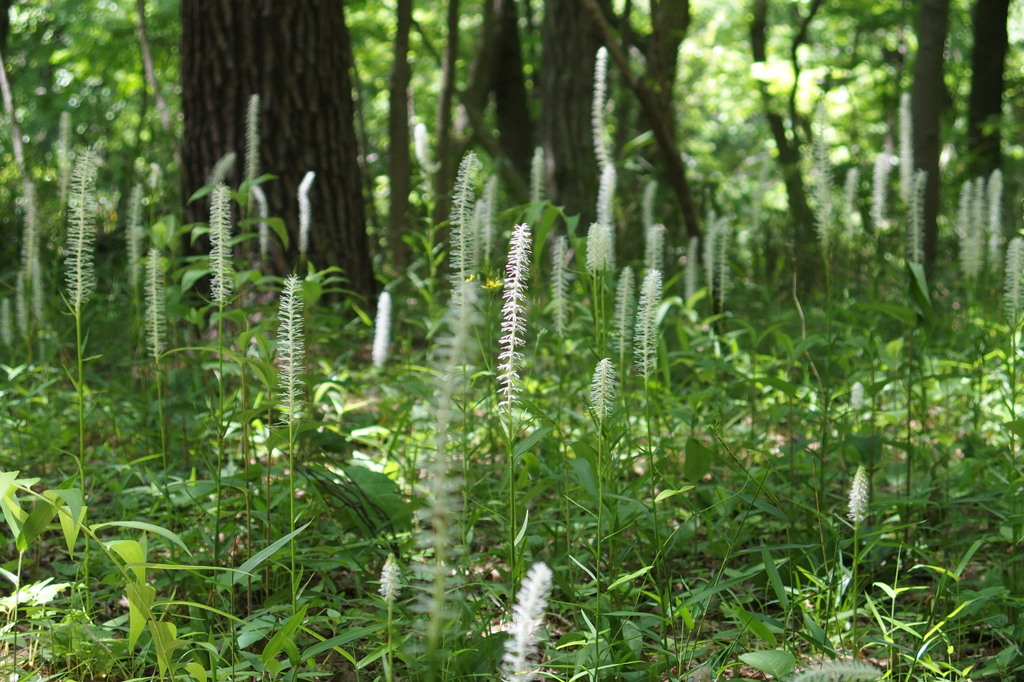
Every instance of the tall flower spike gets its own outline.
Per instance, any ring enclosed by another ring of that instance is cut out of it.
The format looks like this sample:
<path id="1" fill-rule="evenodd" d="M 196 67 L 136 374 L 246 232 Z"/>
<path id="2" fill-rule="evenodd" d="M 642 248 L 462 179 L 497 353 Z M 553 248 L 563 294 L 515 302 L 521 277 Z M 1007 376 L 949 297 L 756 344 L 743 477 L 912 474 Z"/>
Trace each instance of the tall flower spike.
<path id="1" fill-rule="evenodd" d="M 59 177 L 60 207 L 64 208 L 67 201 L 72 168 L 71 135 L 71 117 L 69 112 L 65 111 L 60 114 L 58 143 L 56 148 Z"/>
<path id="2" fill-rule="evenodd" d="M 684 277 L 684 293 L 686 301 L 690 301 L 696 294 L 700 270 L 700 237 L 691 237 L 687 250 Z"/>
<path id="3" fill-rule="evenodd" d="M 143 188 L 138 182 L 133 188 L 129 201 L 128 212 L 128 217 L 126 229 L 127 235 L 130 279 L 134 291 L 137 291 L 141 282 L 142 268 L 143 243 L 145 235 L 141 220 Z"/>
<path id="4" fill-rule="evenodd" d="M 1012 239 L 1007 249 L 1004 276 L 1004 309 L 1007 321 L 1012 325 L 1016 326 L 1024 309 L 1024 237 L 1018 237 Z"/>
<path id="5" fill-rule="evenodd" d="M 863 410 L 865 406 L 864 389 L 863 385 L 859 380 L 852 385 L 850 393 L 850 407 L 855 411 L 859 411 Z"/>
<path id="6" fill-rule="evenodd" d="M 866 520 L 869 500 L 869 483 L 866 469 L 861 464 L 856 472 L 849 491 L 848 517 L 854 524 L 858 524 Z"/>
<path id="7" fill-rule="evenodd" d="M 634 340 L 634 348 L 635 366 L 645 380 L 649 380 L 656 368 L 658 337 L 658 321 L 657 316 L 662 294 L 662 273 L 657 270 L 652 270 L 646 273 L 642 287 L 636 320 Z"/>
<path id="8" fill-rule="evenodd" d="M 285 281 L 279 307 L 278 355 L 279 373 L 279 388 L 281 399 L 281 407 L 285 423 L 295 423 L 301 415 L 303 402 L 302 393 L 305 350 L 304 343 L 302 281 L 297 275 L 290 275 Z"/>
<path id="9" fill-rule="evenodd" d="M 476 272 L 476 242 L 473 221 L 473 206 L 475 202 L 475 189 L 477 173 L 480 169 L 480 164 L 474 152 L 468 151 L 460 163 L 456 179 L 450 219 L 450 258 L 453 277 L 464 280 Z"/>
<path id="10" fill-rule="evenodd" d="M 624 354 L 630 342 L 630 335 L 633 324 L 635 277 L 633 269 L 629 266 L 624 266 L 620 273 L 616 289 L 614 317 L 614 328 L 612 338 L 612 346 L 617 353 Z"/>
<path id="11" fill-rule="evenodd" d="M 232 262 L 231 238 L 230 191 L 227 185 L 220 184 L 214 188 L 211 201 L 210 234 L 211 245 L 210 268 L 212 273 L 211 292 L 214 303 L 222 306 L 228 302 L 233 292 L 234 282 L 234 268 Z"/>
<path id="12" fill-rule="evenodd" d="M 244 171 L 246 181 L 252 182 L 259 174 L 260 150 L 260 106 L 261 100 L 260 95 L 254 93 L 250 97 L 247 108 L 245 134 L 246 151 Z"/>
<path id="13" fill-rule="evenodd" d="M 518 367 L 522 359 L 520 348 L 525 342 L 526 298 L 530 266 L 531 234 L 529 225 L 524 223 L 515 226 L 512 233 L 503 292 L 504 303 L 502 313 L 501 336 L 499 343 L 501 350 L 498 360 L 500 407 L 509 407 L 518 402 L 518 395 L 520 391 Z"/>
<path id="14" fill-rule="evenodd" d="M 531 203 L 536 203 L 544 199 L 545 173 L 545 157 L 543 147 L 539 146 L 535 148 L 531 161 L 530 172 L 530 199 Z"/>
<path id="15" fill-rule="evenodd" d="M 305 175 L 298 188 L 299 222 L 299 251 L 301 255 L 305 257 L 308 253 L 309 245 L 312 208 L 309 197 L 309 193 L 316 176 L 315 171 L 309 171 Z"/>
<path id="16" fill-rule="evenodd" d="M 607 48 L 603 46 L 598 49 L 595 57 L 592 108 L 592 127 L 594 150 L 600 169 L 611 165 L 611 157 L 606 137 L 607 133 L 605 125 L 605 110 L 607 98 L 607 75 L 608 53 Z"/>
<path id="17" fill-rule="evenodd" d="M 598 222 L 609 229 L 614 240 L 615 219 L 614 212 L 614 200 L 617 181 L 617 173 L 613 164 L 609 163 L 602 166 L 597 204 L 597 214 Z"/>
<path id="18" fill-rule="evenodd" d="M 518 592 L 512 620 L 507 629 L 508 635 L 505 645 L 506 651 L 503 659 L 502 678 L 505 682 L 528 682 L 537 678 L 536 667 L 532 660 L 538 655 L 537 635 L 542 625 L 553 578 L 551 570 L 543 563 L 537 562 L 529 569 Z"/>
<path id="19" fill-rule="evenodd" d="M 151 248 L 148 253 L 146 269 L 147 273 L 145 295 L 146 308 L 145 323 L 150 352 L 153 359 L 157 361 L 163 352 L 166 333 L 165 310 L 165 284 L 163 267 L 159 249 Z"/>
<path id="20" fill-rule="evenodd" d="M 12 321 L 12 316 L 11 298 L 6 296 L 0 303 L 0 342 L 9 347 L 13 344 L 14 338 L 14 331 Z"/>
<path id="21" fill-rule="evenodd" d="M 655 225 L 654 216 L 654 205 L 657 189 L 657 181 L 651 179 L 645 186 L 641 207 L 642 211 L 643 227 L 647 230 Z"/>
<path id="22" fill-rule="evenodd" d="M 259 222 L 257 227 L 258 233 L 260 257 L 262 261 L 266 261 L 269 254 L 271 233 L 269 225 L 266 221 L 269 212 L 267 199 L 265 194 L 261 187 L 254 185 L 251 189 L 251 196 L 254 202 L 255 215 Z"/>
<path id="23" fill-rule="evenodd" d="M 394 555 L 389 554 L 381 572 L 379 593 L 387 604 L 394 603 L 398 595 L 400 587 L 400 570 Z"/>
<path id="24" fill-rule="evenodd" d="M 551 294 L 551 304 L 553 311 L 555 330 L 559 338 L 564 338 L 568 322 L 569 292 L 568 253 L 568 238 L 564 235 L 560 235 L 553 241 L 552 261 Z"/>
<path id="25" fill-rule="evenodd" d="M 976 280 L 980 274 L 983 266 L 984 256 L 984 232 L 973 220 L 974 182 L 966 181 L 961 188 L 959 199 L 957 218 L 957 228 L 961 241 L 961 268 L 964 275 L 968 280 Z"/>
<path id="26" fill-rule="evenodd" d="M 590 408 L 595 421 L 599 427 L 605 423 L 612 413 L 616 396 L 616 390 L 617 376 L 615 368 L 610 358 L 604 358 L 596 365 L 593 375 L 590 393 Z"/>
<path id="27" fill-rule="evenodd" d="M 615 255 L 614 250 L 614 236 L 610 227 L 602 222 L 591 223 L 588 233 L 586 258 L 588 271 L 593 274 L 606 271 L 614 268 Z"/>
<path id="28" fill-rule="evenodd" d="M 372 350 L 372 362 L 375 367 L 383 367 L 387 359 L 390 340 L 392 299 L 389 292 L 384 291 L 379 295 L 374 327 L 374 338 Z"/>
<path id="29" fill-rule="evenodd" d="M 828 250 L 835 227 L 835 212 L 832 196 L 833 171 L 829 155 L 829 150 L 825 138 L 826 116 L 823 101 L 818 107 L 815 119 L 815 132 L 812 148 L 812 156 L 813 162 L 811 175 L 812 185 L 812 193 L 814 198 L 813 211 L 818 230 L 818 234 L 823 249 Z"/>
<path id="30" fill-rule="evenodd" d="M 489 266 L 494 249 L 494 242 L 497 224 L 498 204 L 498 175 L 491 175 L 486 182 L 482 199 L 485 203 L 486 210 L 484 213 L 479 236 L 481 243 L 481 253 L 484 263 Z"/>
<path id="31" fill-rule="evenodd" d="M 227 153 L 214 163 L 208 179 L 208 184 L 215 186 L 224 183 L 227 176 L 233 167 L 237 159 L 237 154 L 233 151 Z"/>
<path id="32" fill-rule="evenodd" d="M 645 270 L 663 270 L 664 264 L 665 241 L 666 229 L 663 224 L 655 224 L 646 229 L 645 234 Z"/>
<path id="33" fill-rule="evenodd" d="M 426 125 L 422 123 L 416 123 L 413 133 L 415 153 L 418 163 L 425 174 L 432 175 L 439 170 L 439 164 L 434 161 L 430 148 L 429 132 Z"/>
<path id="34" fill-rule="evenodd" d="M 26 270 L 18 270 L 15 282 L 15 307 L 17 328 L 20 335 L 27 338 L 30 327 L 30 311 L 27 293 L 26 292 Z"/>
<path id="35" fill-rule="evenodd" d="M 94 247 L 96 228 L 95 222 L 97 209 L 95 194 L 96 190 L 97 164 L 95 151 L 89 149 L 79 155 L 72 173 L 69 201 L 69 224 L 68 228 L 65 263 L 66 267 L 66 282 L 69 294 L 68 299 L 75 314 L 79 315 L 84 304 L 95 289 Z"/>
<path id="36" fill-rule="evenodd" d="M 848 228 L 851 237 L 853 233 L 853 228 L 856 224 L 853 219 L 857 212 L 856 202 L 860 181 L 860 170 L 856 165 L 847 170 L 844 186 L 843 203 L 843 210 L 845 218 L 845 223 Z"/>
<path id="37" fill-rule="evenodd" d="M 876 156 L 873 169 L 872 186 L 872 197 L 871 218 L 876 229 L 886 222 L 886 216 L 888 208 L 888 182 L 890 167 L 889 156 L 885 151 Z"/>
<path id="38" fill-rule="evenodd" d="M 901 96 L 899 112 L 899 147 L 900 193 L 905 204 L 909 205 L 913 197 L 914 181 L 913 130 L 911 104 L 911 97 L 909 93 L 905 93 Z"/>

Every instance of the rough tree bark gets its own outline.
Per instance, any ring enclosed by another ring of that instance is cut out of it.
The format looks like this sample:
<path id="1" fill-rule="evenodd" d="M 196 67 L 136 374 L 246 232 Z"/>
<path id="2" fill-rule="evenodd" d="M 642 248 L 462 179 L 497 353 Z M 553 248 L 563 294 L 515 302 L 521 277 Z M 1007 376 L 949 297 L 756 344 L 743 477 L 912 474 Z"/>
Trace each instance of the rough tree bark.
<path id="1" fill-rule="evenodd" d="M 492 92 L 494 98 L 500 149 L 519 177 L 529 178 L 534 136 L 533 126 L 528 106 L 529 99 L 524 76 L 522 52 L 518 29 L 518 16 L 515 0 L 487 0 L 484 5 L 483 20 L 477 43 L 476 56 L 471 66 L 467 84 L 461 99 L 471 121 L 484 121 L 483 113 Z"/>
<path id="2" fill-rule="evenodd" d="M 675 194 L 688 236 L 700 236 L 700 225 L 696 203 L 689 185 L 686 168 L 681 158 L 671 103 L 671 86 L 675 79 L 663 75 L 663 80 L 655 80 L 653 86 L 648 80 L 633 73 L 622 41 L 615 35 L 606 10 L 602 8 L 597 0 L 583 0 L 602 33 L 610 55 L 618 67 L 627 85 L 637 98 L 655 138 L 662 160 L 666 180 Z M 673 41 L 681 40 L 688 18 L 688 9 L 676 8 L 667 12 L 655 5 L 655 10 L 664 22 L 672 21 L 674 25 L 664 25 L 655 30 L 656 39 L 651 47 L 663 54 L 654 61 L 660 61 L 662 70 L 667 69 L 665 52 L 670 49 Z"/>
<path id="3" fill-rule="evenodd" d="M 293 235 L 288 251 L 274 261 L 275 272 L 285 274 L 297 260 L 297 186 L 306 172 L 311 170 L 317 173 L 310 195 L 313 222 L 310 238 L 310 259 L 317 267 L 341 266 L 351 291 L 371 300 L 376 290 L 365 224 L 364 203 L 358 159 L 349 71 L 349 39 L 343 12 L 344 3 L 327 0 L 181 0 L 182 35 L 181 50 L 182 106 L 185 121 L 182 160 L 183 189 L 186 197 L 205 184 L 212 165 L 229 151 L 244 155 L 245 110 L 251 94 L 261 95 L 261 170 L 278 178 L 264 185 L 271 214 L 283 217 Z M 194 202 L 185 213 L 188 221 L 207 221 L 205 202 Z M 236 186 L 242 169 L 240 161 L 227 179 Z"/>
<path id="4" fill-rule="evenodd" d="M 547 0 L 541 31 L 543 50 L 539 79 L 542 120 L 542 139 L 546 160 L 546 194 L 554 203 L 565 207 L 570 214 L 580 213 L 584 230 L 594 219 L 598 185 L 597 163 L 592 140 L 591 112 L 595 55 L 602 43 L 600 30 L 590 13 L 579 0 Z"/>
<path id="5" fill-rule="evenodd" d="M 924 253 L 926 270 L 931 273 L 937 256 L 937 219 L 940 195 L 939 158 L 941 149 L 940 128 L 941 115 L 949 99 L 943 80 L 944 52 L 948 29 L 949 0 L 921 0 L 917 26 L 918 49 L 914 69 L 914 77 L 911 95 L 912 103 L 913 140 L 915 167 L 927 172 L 924 202 Z"/>
<path id="6" fill-rule="evenodd" d="M 1001 128 L 1005 62 L 1008 48 L 1008 34 L 1007 27 L 1009 0 L 976 0 L 973 13 L 973 35 L 974 41 L 971 60 L 971 85 L 968 108 L 968 142 L 969 150 L 968 165 L 973 176 L 986 175 L 1001 166 Z"/>
<path id="7" fill-rule="evenodd" d="M 389 87 L 389 114 L 388 125 L 390 141 L 388 168 L 390 183 L 390 202 L 388 222 L 388 240 L 396 268 L 401 269 L 409 262 L 409 250 L 402 238 L 411 222 L 409 195 L 412 186 L 411 174 L 408 91 L 411 73 L 408 61 L 409 35 L 412 23 L 412 0 L 398 0 L 396 28 L 393 51 L 393 63 Z"/>

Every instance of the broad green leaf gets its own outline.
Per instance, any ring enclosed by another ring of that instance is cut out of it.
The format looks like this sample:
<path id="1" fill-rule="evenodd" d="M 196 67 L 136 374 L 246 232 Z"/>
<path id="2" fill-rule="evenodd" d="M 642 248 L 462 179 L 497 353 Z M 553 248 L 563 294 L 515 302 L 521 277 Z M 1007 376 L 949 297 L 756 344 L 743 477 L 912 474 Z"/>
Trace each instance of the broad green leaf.
<path id="1" fill-rule="evenodd" d="M 739 655 L 740 660 L 762 672 L 772 675 L 780 680 L 792 671 L 796 663 L 795 657 L 789 652 L 781 650 L 760 650 Z"/>
<path id="2" fill-rule="evenodd" d="M 207 682 L 207 674 L 205 669 L 198 663 L 193 661 L 186 664 L 184 667 L 187 673 L 197 682 Z"/>
<path id="3" fill-rule="evenodd" d="M 534 431 L 528 436 L 517 444 L 514 449 L 514 459 L 520 458 L 523 454 L 532 449 L 535 445 L 552 431 L 552 426 L 544 426 Z"/>
<path id="4" fill-rule="evenodd" d="M 150 532 L 168 539 L 190 555 L 192 554 L 178 535 L 167 529 L 149 523 L 137 521 L 116 521 L 98 524 L 91 527 L 95 531 L 103 528 L 112 527 L 121 527 Z"/>
<path id="5" fill-rule="evenodd" d="M 157 655 L 158 666 L 161 677 L 165 674 L 171 663 L 170 654 L 178 647 L 185 645 L 185 642 L 176 638 L 176 626 L 172 623 L 164 621 L 153 621 L 150 626 L 150 630 Z"/>
<path id="6" fill-rule="evenodd" d="M 298 658 L 298 653 L 292 638 L 294 633 L 302 622 L 304 618 L 309 605 L 305 604 L 283 623 L 281 627 L 268 642 L 261 655 L 261 659 L 264 665 L 276 675 L 282 668 L 281 664 L 276 661 L 276 655 L 285 650 L 291 661 L 296 662 Z"/>
<path id="7" fill-rule="evenodd" d="M 108 548 L 118 554 L 128 566 L 126 568 L 132 571 L 137 582 L 141 584 L 145 582 L 145 554 L 140 542 L 133 540 L 117 540 L 106 543 Z"/>
<path id="8" fill-rule="evenodd" d="M 763 641 L 773 646 L 777 645 L 777 639 L 767 625 L 754 614 L 736 605 L 729 605 L 728 607 L 733 613 L 737 620 L 753 634 Z"/>
<path id="9" fill-rule="evenodd" d="M 152 606 L 155 600 L 156 592 L 152 586 L 145 584 L 138 584 L 128 581 L 126 585 L 126 593 L 129 606 L 129 649 L 134 649 L 138 639 L 152 615 Z"/>
<path id="10" fill-rule="evenodd" d="M 37 502 L 23 524 L 17 535 L 15 545 L 18 552 L 25 552 L 31 544 L 49 525 L 57 513 L 57 508 L 52 500 L 46 499 Z"/>

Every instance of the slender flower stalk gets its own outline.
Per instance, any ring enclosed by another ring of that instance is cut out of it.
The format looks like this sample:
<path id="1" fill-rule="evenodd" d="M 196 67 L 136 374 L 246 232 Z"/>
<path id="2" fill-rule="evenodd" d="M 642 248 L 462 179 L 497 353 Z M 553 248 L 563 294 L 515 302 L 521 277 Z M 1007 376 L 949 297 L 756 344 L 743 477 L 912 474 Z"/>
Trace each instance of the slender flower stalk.
<path id="1" fill-rule="evenodd" d="M 301 259 L 304 263 L 308 255 L 311 224 L 312 208 L 309 193 L 316 176 L 315 171 L 308 171 L 305 175 L 298 188 L 299 224 L 299 251 Z"/>
<path id="2" fill-rule="evenodd" d="M 68 200 L 70 183 L 72 171 L 71 126 L 71 117 L 69 112 L 65 111 L 60 114 L 58 140 L 56 151 L 59 181 L 60 209 L 64 210 Z"/>
<path id="3" fill-rule="evenodd" d="M 687 250 L 684 274 L 684 295 L 687 302 L 692 300 L 697 291 L 700 269 L 700 237 L 691 237 Z"/>
<path id="4" fill-rule="evenodd" d="M 653 374 L 656 367 L 658 339 L 658 310 L 660 306 L 662 293 L 662 273 L 657 270 L 651 270 L 646 273 L 642 286 L 635 326 L 634 345 L 635 366 L 645 381 L 649 381 Z"/>
<path id="5" fill-rule="evenodd" d="M 372 363 L 374 367 L 383 367 L 386 362 L 389 348 L 391 327 L 391 313 L 392 301 L 390 293 L 385 290 L 379 295 L 374 327 L 374 338 L 372 350 Z"/>
<path id="6" fill-rule="evenodd" d="M 645 230 L 645 270 L 664 270 L 664 265 L 665 241 L 666 231 L 665 226 L 660 224 L 655 224 Z"/>
<path id="7" fill-rule="evenodd" d="M 161 453 L 164 472 L 168 470 L 166 426 L 164 418 L 161 360 L 164 349 L 166 335 L 165 292 L 165 283 L 163 265 L 159 250 L 154 247 L 149 250 L 146 265 L 146 277 L 145 300 L 146 306 L 145 319 L 146 333 L 150 354 L 154 362 L 159 422 L 161 437 Z"/>
<path id="8" fill-rule="evenodd" d="M 210 258 L 210 267 L 212 274 L 211 291 L 213 302 L 222 307 L 228 303 L 234 291 L 234 268 L 232 263 L 231 230 L 230 189 L 226 185 L 220 184 L 213 189 L 211 203 L 210 230 L 211 249 Z"/>
<path id="9" fill-rule="evenodd" d="M 456 179 L 450 219 L 450 255 L 452 274 L 455 279 L 466 280 L 477 271 L 476 254 L 476 234 L 475 234 L 472 208 L 476 198 L 475 193 L 476 178 L 481 166 L 474 152 L 468 151 L 460 163 Z"/>
<path id="10" fill-rule="evenodd" d="M 24 269 L 17 271 L 15 283 L 16 320 L 19 334 L 28 342 L 30 330 L 30 313 L 29 298 L 26 292 L 27 286 L 27 273 Z"/>
<path id="11" fill-rule="evenodd" d="M 855 166 L 848 168 L 845 179 L 843 198 L 843 211 L 849 236 L 853 236 L 856 223 L 853 218 L 857 213 L 857 196 L 860 183 L 860 169 Z"/>
<path id="12" fill-rule="evenodd" d="M 499 341 L 501 351 L 498 357 L 498 373 L 500 402 L 499 406 L 508 409 L 508 433 L 512 430 L 511 415 L 512 407 L 517 403 L 520 390 L 518 369 L 523 359 L 521 348 L 525 343 L 526 297 L 530 268 L 531 234 L 529 225 L 524 223 L 515 226 L 511 238 L 503 295 L 504 304 L 502 311 L 503 320 L 501 326 L 502 336 Z"/>
<path id="13" fill-rule="evenodd" d="M 620 273 L 616 289 L 614 320 L 614 327 L 612 337 L 612 347 L 619 355 L 620 366 L 624 366 L 626 353 L 630 345 L 630 339 L 633 326 L 633 319 L 635 299 L 634 293 L 635 287 L 635 275 L 631 266 L 624 266 Z"/>
<path id="14" fill-rule="evenodd" d="M 247 107 L 245 133 L 245 144 L 246 150 L 244 166 L 244 180 L 251 183 L 258 177 L 259 173 L 261 140 L 260 135 L 260 113 L 261 99 L 259 94 L 254 93 L 250 97 Z"/>
<path id="15" fill-rule="evenodd" d="M 289 532 L 294 533 L 296 524 L 295 503 L 295 482 L 294 478 L 296 453 L 295 437 L 299 420 L 303 412 L 303 379 L 305 353 L 303 315 L 302 280 L 298 276 L 292 275 L 286 278 L 279 306 L 278 355 L 280 408 L 283 420 L 288 430 L 289 514 Z M 290 558 L 291 592 L 293 608 L 297 602 L 299 575 L 296 563 L 294 536 L 289 544 Z"/>
<path id="16" fill-rule="evenodd" d="M 605 121 L 605 110 L 607 102 L 607 80 L 608 52 L 606 47 L 602 46 L 597 51 L 594 64 L 594 75 L 592 105 L 592 129 L 594 149 L 599 168 L 604 168 L 612 165 Z"/>
<path id="17" fill-rule="evenodd" d="M 0 301 L 0 340 L 5 346 L 10 347 L 14 341 L 13 317 L 11 303 L 11 298 L 7 297 Z"/>
<path id="18" fill-rule="evenodd" d="M 923 264 L 924 260 L 924 197 L 927 180 L 927 171 L 920 169 L 914 175 L 913 185 L 914 185 L 909 206 L 908 242 L 907 261 L 914 263 Z"/>
<path id="19" fill-rule="evenodd" d="M 553 241 L 552 260 L 551 297 L 551 305 L 553 312 L 555 331 L 559 338 L 564 338 L 568 324 L 569 304 L 568 239 L 565 235 L 560 235 Z"/>
<path id="20" fill-rule="evenodd" d="M 426 175 L 430 176 L 436 173 L 439 169 L 439 164 L 433 159 L 430 147 L 429 133 L 427 127 L 424 123 L 416 123 L 413 133 L 415 153 L 418 163 Z"/>
<path id="21" fill-rule="evenodd" d="M 228 152 L 215 163 L 211 169 L 208 181 L 208 185 L 216 186 L 225 183 L 228 174 L 233 167 L 237 159 L 237 154 L 234 152 Z"/>
<path id="22" fill-rule="evenodd" d="M 854 655 L 859 657 L 859 647 L 857 633 L 857 611 L 859 590 L 858 577 L 859 565 L 861 556 L 859 544 L 859 535 L 860 525 L 867 517 L 869 498 L 869 482 L 866 468 L 862 465 L 858 467 L 852 482 L 849 493 L 848 516 L 854 527 L 852 556 L 851 581 L 849 592 L 852 600 L 852 639 L 854 651 Z"/>
<path id="23" fill-rule="evenodd" d="M 387 649 L 385 673 L 385 681 L 394 682 L 394 665 L 393 654 L 394 650 L 393 637 L 393 622 L 394 604 L 398 596 L 400 587 L 400 570 L 393 554 L 389 554 L 381 572 L 379 592 L 387 607 L 386 645 Z"/>
<path id="24" fill-rule="evenodd" d="M 138 182 L 133 188 L 129 201 L 127 226 L 126 227 L 128 247 L 129 272 L 133 291 L 137 293 L 142 277 L 142 255 L 145 233 L 143 229 L 141 216 L 143 195 L 143 186 Z"/>
<path id="25" fill-rule="evenodd" d="M 900 182 L 900 194 L 905 204 L 909 206 L 914 192 L 914 166 L 913 143 L 913 129 L 911 105 L 911 94 L 903 93 L 900 100 L 899 115 L 899 160 Z"/>
<path id="26" fill-rule="evenodd" d="M 828 253 L 835 227 L 835 210 L 832 196 L 833 170 L 829 156 L 829 151 L 825 138 L 826 115 L 823 101 L 818 107 L 815 124 L 815 134 L 812 146 L 812 156 L 813 162 L 811 175 L 812 185 L 812 194 L 814 198 L 813 211 L 818 230 L 818 236 L 824 252 Z"/>
<path id="27" fill-rule="evenodd" d="M 94 257 L 94 246 L 96 231 L 95 223 L 97 208 L 95 195 L 96 191 L 97 163 L 95 151 L 89 149 L 78 156 L 72 176 L 69 198 L 69 225 L 67 239 L 65 264 L 68 299 L 73 313 L 76 317 L 81 315 L 83 307 L 95 289 L 96 283 Z"/>
<path id="28" fill-rule="evenodd" d="M 599 224 L 608 229 L 612 242 L 614 246 L 615 229 L 614 200 L 617 181 L 617 173 L 613 164 L 610 163 L 601 167 L 601 172 L 596 212 Z"/>
<path id="29" fill-rule="evenodd" d="M 545 163 L 545 156 L 543 147 L 537 146 L 531 159 L 530 172 L 530 202 L 535 203 L 544 200 L 545 176 L 546 172 Z"/>
<path id="30" fill-rule="evenodd" d="M 597 527 L 594 541 L 595 549 L 594 582 L 595 597 L 594 622 L 601 623 L 604 597 L 602 564 L 605 558 L 603 548 L 603 544 L 606 534 L 604 526 L 604 500 L 606 486 L 613 480 L 610 471 L 610 456 L 606 425 L 612 414 L 616 396 L 617 375 L 610 358 L 604 358 L 595 366 L 590 392 L 590 413 L 597 429 L 597 454 L 595 462 L 595 476 L 597 483 L 596 515 Z M 594 663 L 593 679 L 599 679 L 599 673 L 601 653 L 601 638 L 599 633 L 595 638 Z M 615 533 L 608 533 L 610 541 Z"/>
<path id="31" fill-rule="evenodd" d="M 254 185 L 250 191 L 250 195 L 253 200 L 255 215 L 258 221 L 257 226 L 260 258 L 262 262 L 266 262 L 269 255 L 271 234 L 270 228 L 267 222 L 268 212 L 268 203 L 265 193 L 260 186 Z"/>
<path id="32" fill-rule="evenodd" d="M 538 678 L 536 666 L 533 662 L 538 653 L 538 634 L 543 622 L 553 579 L 552 571 L 543 563 L 535 563 L 529 570 L 517 595 L 512 619 L 507 629 L 509 637 L 506 641 L 502 667 L 502 679 L 506 682 L 528 682 Z"/>
<path id="33" fill-rule="evenodd" d="M 654 208 L 658 185 L 656 180 L 650 180 L 645 186 L 641 205 L 642 213 L 642 224 L 645 230 L 648 230 L 655 225 Z"/>
<path id="34" fill-rule="evenodd" d="M 1024 237 L 1018 237 L 1012 239 L 1007 249 L 1004 273 L 1004 310 L 1007 320 L 1012 328 L 1016 327 L 1024 310 Z"/>

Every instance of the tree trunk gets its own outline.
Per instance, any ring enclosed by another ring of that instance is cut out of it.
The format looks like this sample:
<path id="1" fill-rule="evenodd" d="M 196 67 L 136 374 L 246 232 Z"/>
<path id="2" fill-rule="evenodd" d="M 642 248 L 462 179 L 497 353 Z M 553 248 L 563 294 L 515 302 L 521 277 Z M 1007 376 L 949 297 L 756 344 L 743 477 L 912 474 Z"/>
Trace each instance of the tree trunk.
<path id="1" fill-rule="evenodd" d="M 546 192 L 553 203 L 563 206 L 571 214 L 580 214 L 584 231 L 594 219 L 598 185 L 597 161 L 593 150 L 591 115 L 595 55 L 601 44 L 601 35 L 594 19 L 579 0 L 547 0 L 542 27 L 543 61 L 539 74 L 539 83 L 542 117 L 542 137 L 546 160 Z"/>
<path id="2" fill-rule="evenodd" d="M 412 20 L 412 0 L 398 0 L 396 30 L 393 53 L 393 63 L 389 88 L 389 116 L 388 123 L 390 142 L 388 164 L 390 183 L 390 203 L 388 221 L 388 240 L 396 270 L 404 269 L 409 260 L 409 250 L 402 238 L 411 222 L 409 195 L 412 186 L 411 173 L 408 92 L 411 72 L 408 62 L 409 36 Z"/>
<path id="3" fill-rule="evenodd" d="M 778 152 L 777 158 L 782 174 L 793 225 L 793 252 L 799 280 L 809 285 L 820 270 L 814 262 L 811 250 L 816 244 L 813 221 L 806 197 L 806 191 L 801 172 L 801 154 L 797 131 L 797 121 L 792 117 L 788 131 L 784 117 L 774 108 L 766 83 L 758 81 L 760 93 L 769 127 Z M 751 45 L 754 62 L 767 63 L 767 22 L 768 0 L 755 0 L 753 7 L 753 19 L 751 25 Z M 794 43 L 791 54 L 796 55 L 797 47 Z"/>
<path id="4" fill-rule="evenodd" d="M 941 143 L 940 134 L 940 117 L 950 97 L 945 89 L 943 78 L 944 51 L 948 28 L 949 0 L 921 0 L 917 28 L 918 50 L 916 57 L 912 90 L 913 147 L 916 168 L 927 172 L 923 211 L 924 219 L 924 253 L 926 270 L 932 272 L 937 254 L 937 218 L 939 207 L 939 159 Z"/>
<path id="5" fill-rule="evenodd" d="M 371 265 L 355 132 L 347 31 L 342 3 L 325 0 L 181 0 L 182 35 L 181 52 L 182 106 L 185 121 L 182 165 L 183 187 L 186 197 L 206 183 L 212 165 L 229 151 L 245 156 L 245 111 L 251 94 L 261 95 L 261 170 L 278 178 L 264 185 L 271 214 L 283 217 L 292 235 L 288 249 L 276 257 L 273 270 L 284 275 L 297 263 L 297 188 L 304 174 L 312 169 L 317 175 L 309 196 L 312 206 L 309 258 L 317 267 L 340 266 L 352 292 L 372 301 L 376 289 Z M 207 221 L 205 202 L 195 202 L 185 210 L 187 221 Z M 236 186 L 242 170 L 239 162 L 227 177 Z"/>
<path id="6" fill-rule="evenodd" d="M 435 224 L 447 219 L 450 205 L 450 195 L 454 182 L 454 169 L 458 164 L 458 160 L 453 159 L 454 142 L 452 128 L 452 112 L 456 93 L 455 80 L 455 72 L 458 59 L 459 25 L 459 0 L 449 0 L 447 19 L 447 40 L 441 67 L 441 88 L 438 96 L 436 130 L 436 144 L 438 169 L 434 176 L 434 209 L 432 218 Z"/>
<path id="7" fill-rule="evenodd" d="M 1008 34 L 1007 27 L 1009 0 L 976 0 L 973 15 L 973 45 L 971 61 L 971 85 L 968 110 L 968 163 L 972 176 L 987 175 L 1001 166 L 1002 97 L 1004 90 L 1004 71 L 1008 45 Z"/>

